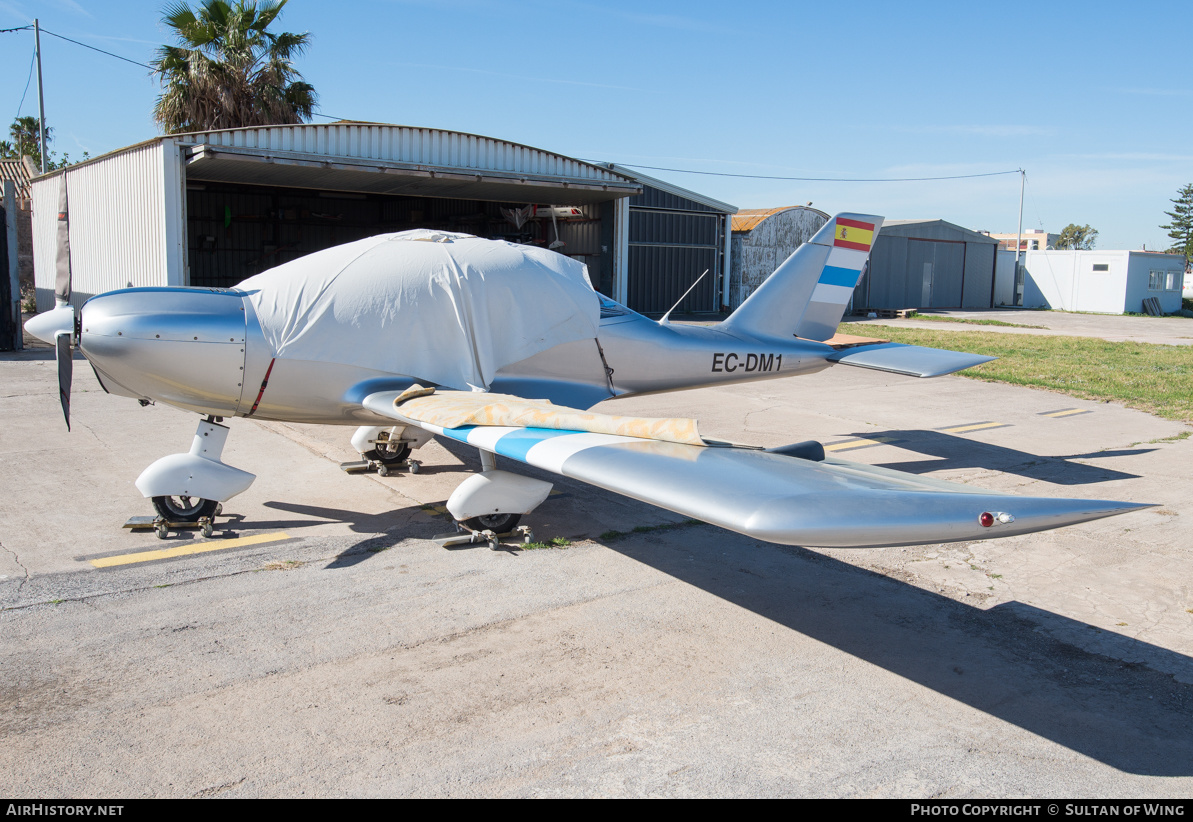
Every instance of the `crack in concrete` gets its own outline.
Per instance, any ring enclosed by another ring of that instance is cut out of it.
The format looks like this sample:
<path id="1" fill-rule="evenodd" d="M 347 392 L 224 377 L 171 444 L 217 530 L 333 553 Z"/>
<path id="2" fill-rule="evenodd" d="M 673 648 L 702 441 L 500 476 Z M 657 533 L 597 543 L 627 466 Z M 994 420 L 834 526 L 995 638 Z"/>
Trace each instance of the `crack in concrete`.
<path id="1" fill-rule="evenodd" d="M 25 583 L 29 581 L 30 575 L 28 570 L 21 562 L 16 552 L 0 543 L 0 547 L 12 555 L 14 561 L 21 569 L 24 573 L 24 577 L 19 584 L 17 590 L 18 594 Z"/>
<path id="2" fill-rule="evenodd" d="M 756 414 L 762 414 L 778 408 L 783 407 L 783 403 L 775 403 L 777 404 L 770 405 L 763 408 L 750 411 L 745 415 L 744 422 L 746 428 L 749 429 L 751 424 L 749 419 Z"/>
<path id="3" fill-rule="evenodd" d="M 81 427 L 87 431 L 94 438 L 97 443 L 103 444 L 103 442 L 96 433 L 92 427 L 81 421 L 75 419 L 74 424 L 77 427 Z"/>

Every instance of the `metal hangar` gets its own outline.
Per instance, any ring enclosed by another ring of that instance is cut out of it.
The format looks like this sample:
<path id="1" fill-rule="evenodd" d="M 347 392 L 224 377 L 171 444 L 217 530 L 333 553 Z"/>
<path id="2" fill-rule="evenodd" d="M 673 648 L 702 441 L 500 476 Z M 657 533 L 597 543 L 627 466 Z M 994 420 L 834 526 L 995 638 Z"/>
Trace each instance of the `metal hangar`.
<path id="1" fill-rule="evenodd" d="M 93 294 L 130 286 L 232 286 L 250 276 L 316 250 L 378 234 L 417 228 L 442 229 L 547 246 L 587 264 L 593 286 L 641 311 L 664 311 L 655 304 L 678 299 L 697 274 L 687 270 L 706 261 L 708 246 L 716 247 L 714 279 L 721 275 L 723 232 L 709 241 L 708 232 L 675 231 L 674 218 L 686 209 L 703 212 L 735 210 L 659 181 L 644 182 L 611 164 L 597 164 L 494 138 L 436 129 L 346 121 L 323 125 L 301 124 L 164 135 L 34 179 L 32 188 L 38 310 L 53 307 L 57 219 L 61 195 L 66 188 L 73 304 L 79 305 Z M 688 265 L 676 263 L 676 251 L 703 243 L 705 253 Z M 648 212 L 668 215 L 660 224 L 649 226 Z M 692 310 L 717 310 L 696 305 L 697 290 L 685 303 Z M 643 253 L 643 248 L 666 249 L 662 258 Z M 650 281 L 659 276 L 671 285 L 655 289 Z"/>

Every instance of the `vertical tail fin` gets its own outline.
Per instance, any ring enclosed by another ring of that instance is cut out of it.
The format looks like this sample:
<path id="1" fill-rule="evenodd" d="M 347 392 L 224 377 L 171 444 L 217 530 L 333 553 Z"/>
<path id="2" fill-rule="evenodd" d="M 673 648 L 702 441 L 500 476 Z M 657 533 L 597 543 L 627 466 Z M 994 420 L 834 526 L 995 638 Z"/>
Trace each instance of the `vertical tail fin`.
<path id="1" fill-rule="evenodd" d="M 833 336 L 868 260 L 871 248 L 881 229 L 883 217 L 846 213 L 837 215 L 822 227 L 812 239 L 802 245 L 768 277 L 732 315 L 719 326 L 722 330 L 749 336 L 798 337 L 815 340 L 825 340 Z"/>

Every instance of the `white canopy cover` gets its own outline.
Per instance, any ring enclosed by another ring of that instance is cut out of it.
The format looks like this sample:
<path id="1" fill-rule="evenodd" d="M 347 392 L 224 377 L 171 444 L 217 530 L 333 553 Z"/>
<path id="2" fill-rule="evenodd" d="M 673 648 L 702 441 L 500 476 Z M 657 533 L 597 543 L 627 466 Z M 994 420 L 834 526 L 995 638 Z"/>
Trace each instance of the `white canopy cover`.
<path id="1" fill-rule="evenodd" d="M 319 251 L 251 277 L 236 287 L 248 293 L 266 338 L 278 356 L 302 360 L 349 363 L 461 390 L 487 390 L 498 370 L 561 343 L 596 337 L 599 320 L 599 299 L 588 278 L 586 266 L 553 251 L 461 234 L 420 229 L 378 236 Z"/>

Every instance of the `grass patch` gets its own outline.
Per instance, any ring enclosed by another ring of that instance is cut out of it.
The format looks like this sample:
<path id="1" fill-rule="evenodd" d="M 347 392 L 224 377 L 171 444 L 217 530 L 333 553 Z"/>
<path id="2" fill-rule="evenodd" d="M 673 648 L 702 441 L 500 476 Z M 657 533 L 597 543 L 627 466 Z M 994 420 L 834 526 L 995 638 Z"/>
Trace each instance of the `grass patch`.
<path id="1" fill-rule="evenodd" d="M 566 548 L 572 543 L 564 537 L 554 537 L 548 542 L 531 542 L 522 546 L 524 550 L 534 550 Z"/>
<path id="2" fill-rule="evenodd" d="M 1028 335 L 972 331 L 941 331 L 880 326 L 882 336 L 896 342 L 994 356 L 1000 359 L 958 372 L 961 377 L 1040 388 L 1094 401 L 1113 401 L 1169 419 L 1193 425 L 1193 346 L 1170 346 L 1131 342 L 1111 342 L 1095 338 L 1043 335 Z"/>
<path id="3" fill-rule="evenodd" d="M 1172 436 L 1150 440 L 1145 444 L 1158 444 L 1183 440 L 1193 435 L 1193 431 L 1187 430 Z M 1132 446 L 1136 445 L 1144 443 L 1133 443 Z"/>
<path id="4" fill-rule="evenodd" d="M 667 523 L 651 526 L 638 526 L 629 531 L 610 530 L 602 533 L 599 538 L 602 542 L 606 542 L 623 538 L 631 535 L 679 529 L 689 527 L 693 525 L 703 525 L 702 521 L 694 519 L 687 519 L 682 522 L 674 523 Z"/>
<path id="5" fill-rule="evenodd" d="M 268 563 L 264 566 L 264 570 L 276 571 L 277 570 L 292 570 L 303 566 L 306 563 L 295 560 L 285 560 L 283 561 L 275 561 Z"/>
<path id="6" fill-rule="evenodd" d="M 1047 326 L 1014 323 L 990 319 L 977 319 L 930 315 L 922 315 L 918 314 L 912 319 L 936 322 L 958 323 L 991 326 L 996 326 L 1037 329 L 1045 329 Z"/>

